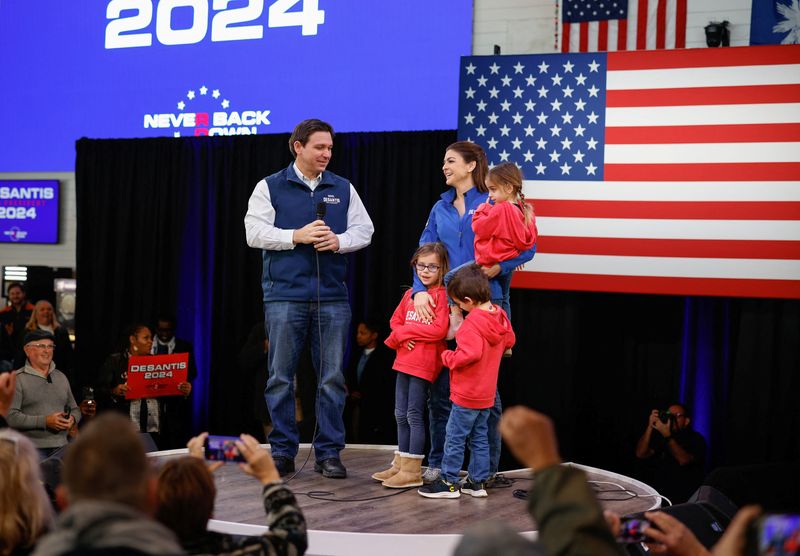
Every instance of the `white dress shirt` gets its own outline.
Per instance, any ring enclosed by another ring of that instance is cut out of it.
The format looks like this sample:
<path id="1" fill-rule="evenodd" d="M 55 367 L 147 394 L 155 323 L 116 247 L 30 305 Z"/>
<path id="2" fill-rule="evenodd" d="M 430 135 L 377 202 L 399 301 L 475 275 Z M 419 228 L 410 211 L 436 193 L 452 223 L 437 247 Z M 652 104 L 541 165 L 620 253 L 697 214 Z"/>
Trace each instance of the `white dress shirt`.
<path id="1" fill-rule="evenodd" d="M 256 186 L 249 200 L 247 213 L 244 219 L 247 243 L 251 247 L 274 251 L 294 249 L 295 245 L 292 239 L 294 230 L 275 227 L 275 210 L 272 204 L 266 179 L 262 179 Z M 336 235 L 339 241 L 338 253 L 346 253 L 356 251 L 369 245 L 374 231 L 374 226 L 361 200 L 352 184 L 350 184 L 350 199 L 347 215 L 347 231 Z M 293 168 L 298 177 L 313 191 L 321 182 L 321 174 L 314 179 L 306 178 L 294 162 Z"/>

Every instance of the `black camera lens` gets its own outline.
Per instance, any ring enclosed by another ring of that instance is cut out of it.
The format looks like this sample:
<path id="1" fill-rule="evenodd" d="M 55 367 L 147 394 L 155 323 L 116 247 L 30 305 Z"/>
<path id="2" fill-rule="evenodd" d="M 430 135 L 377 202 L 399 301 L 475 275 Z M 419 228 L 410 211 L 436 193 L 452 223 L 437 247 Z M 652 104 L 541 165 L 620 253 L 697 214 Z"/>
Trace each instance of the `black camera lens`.
<path id="1" fill-rule="evenodd" d="M 673 419 L 674 419 L 674 416 L 667 410 L 661 410 L 658 414 L 658 418 L 662 423 L 666 424 Z"/>

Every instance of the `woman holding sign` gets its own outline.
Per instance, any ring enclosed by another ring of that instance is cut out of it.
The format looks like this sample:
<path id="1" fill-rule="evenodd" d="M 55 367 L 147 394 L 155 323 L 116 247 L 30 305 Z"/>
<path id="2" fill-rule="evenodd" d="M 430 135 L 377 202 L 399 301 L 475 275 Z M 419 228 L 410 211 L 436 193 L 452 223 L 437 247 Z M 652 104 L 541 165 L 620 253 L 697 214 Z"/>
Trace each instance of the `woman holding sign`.
<path id="1" fill-rule="evenodd" d="M 139 431 L 149 433 L 159 447 L 163 449 L 169 447 L 169 415 L 165 397 L 157 397 L 129 399 L 130 386 L 128 382 L 128 373 L 131 357 L 136 356 L 150 357 L 153 341 L 152 333 L 149 327 L 143 324 L 136 324 L 130 328 L 127 338 L 127 346 L 120 352 L 112 354 L 107 358 L 100 371 L 97 384 L 99 410 L 115 410 L 129 416 L 132 422 L 138 424 Z M 185 380 L 176 385 L 180 394 L 187 397 L 191 392 L 191 384 Z M 166 373 L 172 371 L 154 371 Z M 146 374 L 152 374 L 149 370 Z"/>

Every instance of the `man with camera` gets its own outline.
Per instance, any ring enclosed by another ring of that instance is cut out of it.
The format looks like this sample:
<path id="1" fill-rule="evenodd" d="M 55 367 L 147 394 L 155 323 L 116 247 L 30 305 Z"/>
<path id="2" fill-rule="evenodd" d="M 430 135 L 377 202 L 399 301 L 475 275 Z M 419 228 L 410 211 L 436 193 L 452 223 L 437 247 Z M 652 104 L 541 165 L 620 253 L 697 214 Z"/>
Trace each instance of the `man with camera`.
<path id="1" fill-rule="evenodd" d="M 686 407 L 679 403 L 673 403 L 666 411 L 654 409 L 650 413 L 647 426 L 636 447 L 636 457 L 644 462 L 643 479 L 665 496 L 674 504 L 685 502 L 702 483 L 705 470 L 706 442 L 702 435 L 691 428 L 691 418 Z"/>

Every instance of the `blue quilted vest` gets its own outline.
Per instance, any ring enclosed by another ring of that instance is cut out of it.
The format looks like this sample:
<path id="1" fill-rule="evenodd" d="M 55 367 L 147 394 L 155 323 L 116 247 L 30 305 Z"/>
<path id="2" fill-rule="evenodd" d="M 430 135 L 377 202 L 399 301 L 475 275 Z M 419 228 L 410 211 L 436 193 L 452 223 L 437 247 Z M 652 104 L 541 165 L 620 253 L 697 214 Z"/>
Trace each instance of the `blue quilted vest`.
<path id="1" fill-rule="evenodd" d="M 297 244 L 294 249 L 277 251 L 263 250 L 262 288 L 264 301 L 312 301 L 317 299 L 317 254 L 319 262 L 319 296 L 322 301 L 348 301 L 348 293 L 346 285 L 347 262 L 345 256 L 329 251 L 317 253 L 313 246 L 305 244 Z M 266 178 L 272 204 L 275 210 L 275 226 L 284 229 L 298 229 L 315 220 L 318 203 L 326 203 L 324 220 L 334 233 L 341 234 L 347 230 L 347 214 L 350 201 L 350 186 L 349 181 L 330 172 L 323 172 L 321 182 L 313 192 L 297 175 L 291 164 L 289 167 Z"/>

